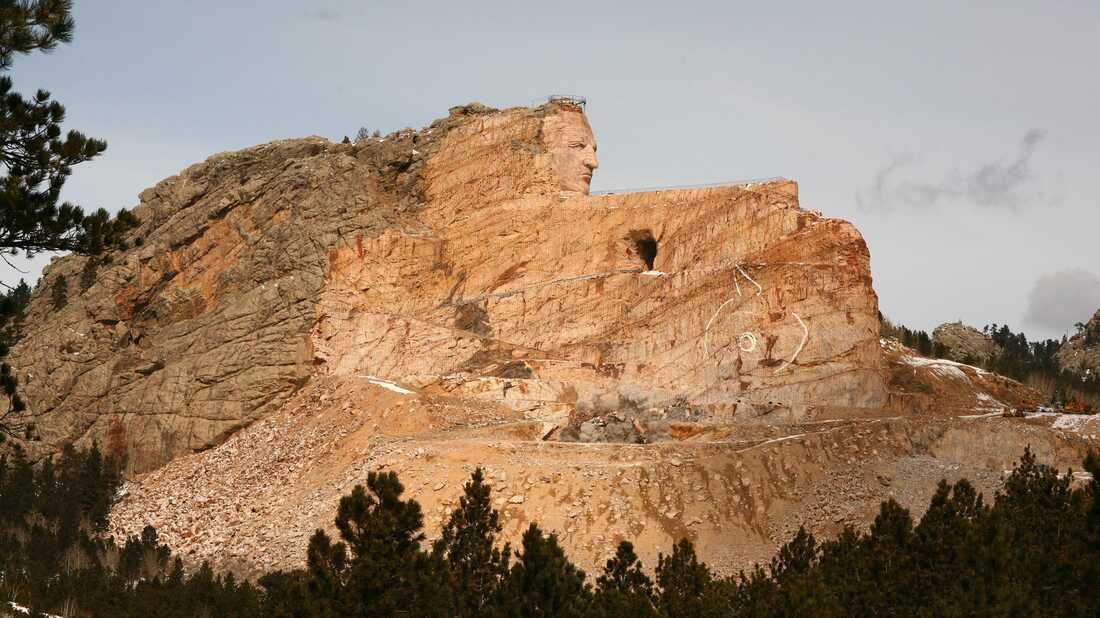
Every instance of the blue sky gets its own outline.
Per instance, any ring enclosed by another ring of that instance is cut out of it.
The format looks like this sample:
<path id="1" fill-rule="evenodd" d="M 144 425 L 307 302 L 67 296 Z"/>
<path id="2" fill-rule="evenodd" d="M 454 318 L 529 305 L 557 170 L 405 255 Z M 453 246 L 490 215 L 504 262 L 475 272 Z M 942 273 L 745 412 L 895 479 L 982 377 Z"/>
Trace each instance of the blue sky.
<path id="1" fill-rule="evenodd" d="M 1035 336 L 1055 336 L 1100 307 L 1100 210 L 1100 82 L 1094 78 L 1100 49 L 1100 4 L 1093 2 L 1026 3 L 736 2 L 383 3 L 324 0 L 305 2 L 75 0 L 75 41 L 50 53 L 17 58 L 13 72 L 17 91 L 46 88 L 68 107 L 68 126 L 109 141 L 101 159 L 77 167 L 64 195 L 85 207 L 133 207 L 141 190 L 212 154 L 277 139 L 315 134 L 337 140 L 363 126 L 384 131 L 425 125 L 454 105 L 477 100 L 496 107 L 527 104 L 552 92 L 584 94 L 601 153 L 593 190 L 784 176 L 800 182 L 802 206 L 854 221 L 867 239 L 882 310 L 897 321 L 927 330 L 946 320 L 1008 323 Z"/>

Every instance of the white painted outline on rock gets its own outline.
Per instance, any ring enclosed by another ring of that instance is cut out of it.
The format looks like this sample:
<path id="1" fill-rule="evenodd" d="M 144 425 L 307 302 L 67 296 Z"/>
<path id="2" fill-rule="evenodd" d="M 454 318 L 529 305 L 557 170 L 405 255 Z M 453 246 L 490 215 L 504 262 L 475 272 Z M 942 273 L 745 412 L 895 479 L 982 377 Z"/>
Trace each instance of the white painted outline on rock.
<path id="1" fill-rule="evenodd" d="M 742 333 L 738 339 L 738 347 L 744 352 L 752 352 L 755 348 L 757 344 L 757 337 L 752 333 L 747 331 Z M 745 342 L 747 341 L 748 343 L 747 348 Z"/>
<path id="2" fill-rule="evenodd" d="M 740 264 L 735 264 L 735 268 L 750 282 L 758 289 L 757 295 L 762 295 L 763 290 L 761 286 L 753 279 L 741 268 Z M 735 281 L 736 284 L 736 278 Z"/>
<path id="3" fill-rule="evenodd" d="M 738 297 L 731 297 L 722 303 L 707 322 L 704 328 L 704 358 L 708 360 L 711 356 L 709 350 L 709 329 L 724 307 L 738 298 L 742 297 L 742 293 L 737 280 L 737 275 L 735 272 L 732 277 Z M 737 271 L 757 288 L 757 296 L 762 296 L 762 287 L 746 273 L 741 267 L 739 263 L 734 265 Z M 740 338 L 737 343 L 742 350 L 748 352 L 755 348 L 755 337 L 750 333 L 746 333 L 753 337 L 753 347 L 747 350 L 741 347 Z"/>
<path id="4" fill-rule="evenodd" d="M 783 363 L 776 371 L 773 375 L 777 375 L 794 362 L 802 350 L 809 337 L 809 329 L 797 313 L 791 313 L 805 332 L 799 344 L 791 358 Z"/>
<path id="5" fill-rule="evenodd" d="M 704 346 L 705 358 L 710 358 L 708 343 L 709 333 L 710 328 L 713 322 L 718 316 L 722 309 L 727 305 L 737 299 L 732 297 L 720 305 L 708 321 L 704 328 Z"/>

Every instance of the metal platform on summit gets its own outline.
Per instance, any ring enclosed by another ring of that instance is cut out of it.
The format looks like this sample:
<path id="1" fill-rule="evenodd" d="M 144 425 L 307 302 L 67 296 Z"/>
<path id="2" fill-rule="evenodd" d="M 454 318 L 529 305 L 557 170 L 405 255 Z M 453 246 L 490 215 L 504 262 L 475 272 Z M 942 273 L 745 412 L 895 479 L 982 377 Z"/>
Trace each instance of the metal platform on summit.
<path id="1" fill-rule="evenodd" d="M 586 98 L 578 95 L 574 95 L 555 94 L 546 96 L 546 103 L 564 103 L 573 105 L 579 107 L 583 110 L 585 109 L 587 103 Z"/>

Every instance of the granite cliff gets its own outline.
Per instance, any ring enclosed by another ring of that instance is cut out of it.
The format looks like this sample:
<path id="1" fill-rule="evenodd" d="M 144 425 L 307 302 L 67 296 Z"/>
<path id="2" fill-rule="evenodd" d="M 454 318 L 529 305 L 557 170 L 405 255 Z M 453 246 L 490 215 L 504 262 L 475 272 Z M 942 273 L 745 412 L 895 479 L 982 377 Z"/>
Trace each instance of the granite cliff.
<path id="1" fill-rule="evenodd" d="M 1057 354 L 1059 365 L 1063 370 L 1071 371 L 1079 375 L 1090 376 L 1100 375 L 1100 310 L 1097 310 L 1081 331 L 1068 340 L 1059 350 Z"/>
<path id="2" fill-rule="evenodd" d="M 78 277 L 85 258 L 65 257 L 52 263 L 29 307 L 33 325 L 11 354 L 40 437 L 34 452 L 44 457 L 69 441 L 127 451 L 133 479 L 111 518 L 115 533 L 133 533 L 149 522 L 186 555 L 245 572 L 298 564 L 312 529 L 329 525 L 337 499 L 374 469 L 395 469 L 423 506 L 431 535 L 474 466 L 486 466 L 511 538 L 533 519 L 556 531 L 577 561 L 590 566 L 607 557 L 618 538 L 632 538 L 648 562 L 678 536 L 694 537 L 704 558 L 726 572 L 766 557 L 802 523 L 823 534 L 866 521 L 886 495 L 914 506 L 926 501 L 939 477 L 966 474 L 988 490 L 1028 443 L 1056 465 L 1074 465 L 1097 429 L 1087 422 L 1001 416 L 1035 395 L 1015 382 L 957 362 L 923 359 L 880 335 L 867 246 L 853 225 L 800 208 L 796 183 L 782 180 L 679 190 L 587 195 L 597 149 L 580 107 L 556 101 L 536 108 L 460 107 L 426 128 L 343 145 L 317 138 L 283 141 L 213 157 L 141 193 L 137 247 L 100 266 L 97 283 L 54 313 L 46 291 L 52 277 Z"/>

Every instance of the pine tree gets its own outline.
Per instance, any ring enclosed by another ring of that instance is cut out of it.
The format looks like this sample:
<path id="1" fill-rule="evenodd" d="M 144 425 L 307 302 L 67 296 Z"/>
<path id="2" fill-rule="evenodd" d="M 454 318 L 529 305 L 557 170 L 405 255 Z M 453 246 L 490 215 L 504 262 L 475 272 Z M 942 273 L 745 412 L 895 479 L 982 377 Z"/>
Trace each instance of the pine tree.
<path id="1" fill-rule="evenodd" d="M 0 165 L 7 174 L 0 178 L 0 259 L 22 252 L 29 256 L 44 251 L 66 251 L 95 254 L 113 247 L 124 246 L 122 238 L 125 231 L 137 224 L 133 215 L 123 209 L 114 219 L 102 208 L 90 214 L 67 202 L 59 204 L 60 192 L 73 166 L 93 159 L 106 149 L 106 143 L 71 130 L 62 138 L 65 109 L 44 90 L 38 90 L 30 100 L 13 91 L 11 78 L 5 75 L 0 78 Z M 58 43 L 71 41 L 74 25 L 71 15 L 72 0 L 8 0 L 0 3 L 0 71 L 10 70 L 16 54 L 52 50 Z M 13 416 L 23 411 L 25 404 L 17 397 L 15 377 L 4 363 L 0 367 L 4 392 L 9 398 L 8 410 L 0 419 L 0 437 L 25 439 L 27 427 Z M 0 357 L 6 356 L 9 340 L 0 341 Z M 55 307 L 60 296 L 55 290 Z"/>
<path id="2" fill-rule="evenodd" d="M 91 256 L 86 260 L 81 272 L 81 276 L 79 284 L 80 292 L 86 292 L 96 281 L 99 263 L 99 259 L 95 256 Z"/>
<path id="3" fill-rule="evenodd" d="M 642 617 L 659 615 L 653 603 L 653 582 L 645 573 L 630 541 L 622 541 L 618 546 L 614 557 L 607 561 L 602 574 L 597 577 L 594 602 L 604 616 L 629 616 Z"/>
<path id="4" fill-rule="evenodd" d="M 541 617 L 560 617 L 581 616 L 589 605 L 591 594 L 589 586 L 584 582 L 585 574 L 568 560 L 555 535 L 544 535 L 536 523 L 531 523 L 522 540 L 522 548 L 496 601 L 498 605 L 508 616 Z"/>
<path id="5" fill-rule="evenodd" d="M 58 204 L 61 189 L 73 166 L 96 157 L 106 149 L 106 143 L 71 130 L 62 138 L 61 128 L 66 110 L 43 89 L 27 100 L 12 90 L 12 79 L 0 76 L 0 134 L 4 138 L 0 147 L 0 163 L 8 173 L 1 180 L 0 250 L 9 254 L 24 250 L 29 256 L 41 251 L 70 251 L 96 253 L 118 242 L 121 234 L 133 223 L 132 216 L 122 213 L 114 220 L 102 209 L 88 216 L 78 207 L 68 203 Z M 71 41 L 74 25 L 71 15 L 71 0 L 23 0 L 4 2 L 0 14 L 0 71 L 11 69 L 14 55 L 53 49 L 58 43 Z"/>
<path id="6" fill-rule="evenodd" d="M 400 611 L 420 616 L 451 615 L 451 596 L 443 564 L 419 549 L 423 540 L 421 508 L 415 500 L 400 500 L 404 489 L 395 473 L 369 472 L 366 487 L 356 486 L 350 494 L 341 498 L 335 522 L 343 543 L 332 545 L 322 530 L 316 533 L 310 545 L 310 585 L 318 604 L 341 615 L 388 615 Z M 337 598 L 334 603 L 328 603 L 329 592 Z M 344 551 L 351 555 L 345 560 Z"/>
<path id="7" fill-rule="evenodd" d="M 340 615 L 347 596 L 345 589 L 349 578 L 349 568 L 345 543 L 333 543 L 330 537 L 322 530 L 318 529 L 310 539 L 307 550 L 308 588 L 310 599 L 309 603 L 314 609 L 315 615 L 323 617 Z"/>
<path id="8" fill-rule="evenodd" d="M 989 528 L 988 513 L 982 498 L 964 478 L 953 485 L 941 480 L 927 510 L 914 530 L 913 555 L 913 570 L 909 579 L 910 595 L 933 615 L 945 615 L 961 607 L 970 607 L 976 612 L 980 606 L 975 601 L 986 596 L 985 583 L 991 579 L 980 566 L 984 560 L 981 537 L 984 530 Z"/>
<path id="9" fill-rule="evenodd" d="M 710 615 L 707 597 L 714 580 L 712 575 L 706 565 L 698 561 L 693 544 L 686 538 L 682 538 L 674 547 L 671 556 L 659 555 L 655 573 L 658 590 L 658 606 L 664 614 L 672 616 L 697 616 Z"/>
<path id="10" fill-rule="evenodd" d="M 51 288 L 51 300 L 54 310 L 60 310 L 65 307 L 68 301 L 68 284 L 67 280 L 64 276 L 60 275 L 54 279 Z"/>
<path id="11" fill-rule="evenodd" d="M 506 544 L 502 550 L 495 547 L 496 537 L 502 529 L 497 511 L 491 507 L 491 489 L 484 481 L 484 471 L 479 467 L 473 473 L 470 480 L 464 486 L 464 495 L 459 498 L 459 506 L 451 514 L 441 533 L 441 537 L 433 544 L 433 553 L 447 564 L 456 592 L 457 612 L 464 616 L 481 616 L 486 605 L 497 592 L 507 574 L 510 557 L 510 547 Z"/>

